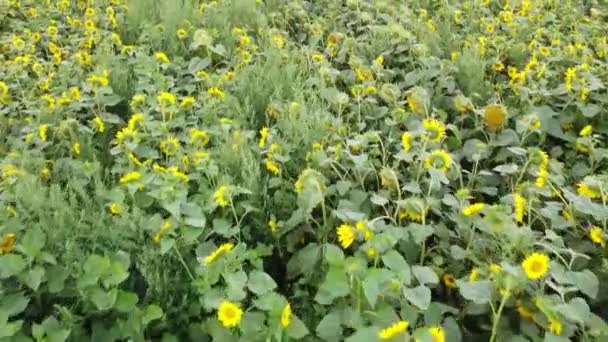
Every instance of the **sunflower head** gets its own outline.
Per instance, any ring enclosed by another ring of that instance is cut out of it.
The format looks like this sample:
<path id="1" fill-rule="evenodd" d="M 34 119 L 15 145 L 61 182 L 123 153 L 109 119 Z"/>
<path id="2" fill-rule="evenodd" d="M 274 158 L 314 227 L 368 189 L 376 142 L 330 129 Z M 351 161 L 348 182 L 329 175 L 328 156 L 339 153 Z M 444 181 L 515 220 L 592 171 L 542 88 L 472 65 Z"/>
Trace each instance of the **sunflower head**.
<path id="1" fill-rule="evenodd" d="M 424 137 L 432 142 L 439 143 L 445 136 L 445 126 L 442 122 L 435 119 L 426 119 L 423 121 L 423 125 L 425 132 Z"/>
<path id="2" fill-rule="evenodd" d="M 484 110 L 483 117 L 485 124 L 490 130 L 494 131 L 498 130 L 504 126 L 507 120 L 508 114 L 506 107 L 502 105 L 498 104 L 493 104 L 486 106 Z"/>
<path id="3" fill-rule="evenodd" d="M 528 278 L 534 280 L 540 279 L 542 277 L 548 272 L 549 268 L 549 258 L 545 253 L 534 252 L 525 258 L 523 262 L 522 261 L 522 266 Z"/>
<path id="4" fill-rule="evenodd" d="M 425 167 L 428 169 L 434 169 L 443 172 L 447 172 L 451 165 L 452 159 L 450 155 L 444 150 L 435 150 L 426 158 L 425 163 Z"/>

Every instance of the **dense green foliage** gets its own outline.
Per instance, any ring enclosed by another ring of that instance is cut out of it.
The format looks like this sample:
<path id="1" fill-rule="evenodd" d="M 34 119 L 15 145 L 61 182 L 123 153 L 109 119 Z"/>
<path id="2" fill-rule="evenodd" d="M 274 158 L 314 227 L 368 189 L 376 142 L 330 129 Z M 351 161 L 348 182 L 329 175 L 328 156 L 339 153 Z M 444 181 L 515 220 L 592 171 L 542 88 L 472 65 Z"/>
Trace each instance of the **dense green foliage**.
<path id="1" fill-rule="evenodd" d="M 256 0 L 0 0 L 0 341 L 366 341 L 608 341 L 608 152 L 606 141 L 608 134 L 608 5 L 603 1 L 470 0 L 466 1 Z"/>

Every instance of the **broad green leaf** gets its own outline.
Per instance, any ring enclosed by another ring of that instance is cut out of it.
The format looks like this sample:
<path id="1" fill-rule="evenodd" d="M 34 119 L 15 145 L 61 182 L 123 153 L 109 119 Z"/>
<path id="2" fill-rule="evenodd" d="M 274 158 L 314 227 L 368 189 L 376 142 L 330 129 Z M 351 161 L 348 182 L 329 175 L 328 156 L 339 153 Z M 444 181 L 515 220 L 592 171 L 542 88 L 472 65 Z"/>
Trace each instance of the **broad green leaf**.
<path id="1" fill-rule="evenodd" d="M 409 288 L 404 288 L 403 291 L 404 297 L 411 303 L 415 306 L 422 310 L 426 310 L 429 306 L 431 301 L 431 292 L 429 288 L 423 285 L 411 289 Z"/>
<path id="2" fill-rule="evenodd" d="M 163 311 L 159 306 L 155 305 L 148 305 L 144 310 L 144 314 L 143 321 L 144 325 L 146 325 L 150 322 L 154 320 L 159 319 L 163 316 Z"/>
<path id="3" fill-rule="evenodd" d="M 437 275 L 430 267 L 423 266 L 419 266 L 415 265 L 417 266 L 412 266 L 412 272 L 420 284 L 436 284 L 440 281 Z"/>
<path id="4" fill-rule="evenodd" d="M 17 315 L 24 311 L 28 304 L 31 299 L 20 293 L 15 293 L 13 294 L 3 294 L 2 302 L 0 304 L 0 312 L 7 318 Z"/>
<path id="5" fill-rule="evenodd" d="M 477 281 L 473 282 L 460 282 L 459 287 L 461 295 L 466 299 L 472 301 L 477 304 L 484 304 L 488 303 L 491 299 L 492 292 L 493 288 L 493 283 L 490 281 Z"/>
<path id="6" fill-rule="evenodd" d="M 576 323 L 583 324 L 589 319 L 591 312 L 589 307 L 585 300 L 579 297 L 571 299 L 567 304 L 562 304 L 557 306 L 559 312 L 563 314 L 569 320 Z"/>
<path id="7" fill-rule="evenodd" d="M 332 303 L 334 299 L 348 295 L 350 292 L 350 288 L 347 276 L 342 269 L 336 268 L 330 268 L 323 283 L 321 285 L 315 297 L 315 301 L 319 303 L 324 305 L 328 305 Z"/>
<path id="8" fill-rule="evenodd" d="M 332 266 L 342 266 L 344 262 L 344 252 L 337 246 L 333 244 L 326 243 L 325 246 L 325 258 L 329 265 Z"/>
<path id="9" fill-rule="evenodd" d="M 88 298 L 95 304 L 98 310 L 107 310 L 111 309 L 116 301 L 118 293 L 118 289 L 113 289 L 106 291 L 99 287 L 95 287 L 88 291 Z"/>
<path id="10" fill-rule="evenodd" d="M 411 224 L 408 226 L 408 230 L 411 236 L 415 243 L 420 244 L 424 241 L 430 236 L 434 233 L 434 230 L 431 226 L 427 225 L 424 226 L 420 224 Z"/>
<path id="11" fill-rule="evenodd" d="M 342 330 L 340 322 L 340 316 L 338 312 L 332 311 L 323 317 L 319 323 L 316 329 L 317 336 L 318 336 L 327 341 L 338 341 L 342 336 Z"/>
<path id="12" fill-rule="evenodd" d="M 25 284 L 33 290 L 36 291 L 39 287 L 45 275 L 45 269 L 40 266 L 36 266 L 30 270 L 26 273 L 24 275 L 22 279 Z"/>
<path id="13" fill-rule="evenodd" d="M 368 342 L 377 341 L 378 339 L 378 329 L 370 327 L 368 328 L 363 328 L 356 331 L 355 333 L 343 341 L 347 342 Z"/>
<path id="14" fill-rule="evenodd" d="M 5 279 L 16 275 L 21 273 L 25 269 L 27 265 L 25 261 L 21 255 L 13 254 L 9 254 L 0 256 L 0 279 Z"/>
<path id="15" fill-rule="evenodd" d="M 266 273 L 262 271 L 254 270 L 249 275 L 249 280 L 247 286 L 249 290 L 257 295 L 262 295 L 271 291 L 275 289 L 277 286 L 276 282 Z"/>
<path id="16" fill-rule="evenodd" d="M 596 275 L 592 272 L 588 270 L 585 270 L 581 272 L 573 272 L 572 277 L 577 288 L 586 295 L 593 299 L 596 299 L 599 289 L 599 281 Z"/>
<path id="17" fill-rule="evenodd" d="M 118 262 L 112 262 L 102 281 L 106 288 L 117 285 L 121 283 L 128 278 L 129 274 L 124 268 L 122 264 Z"/>
<path id="18" fill-rule="evenodd" d="M 138 301 L 138 296 L 134 293 L 129 292 L 121 290 L 118 290 L 117 298 L 114 307 L 118 311 L 124 313 L 129 313 L 135 309 Z"/>
<path id="19" fill-rule="evenodd" d="M 309 330 L 308 329 L 300 319 L 296 316 L 292 316 L 291 322 L 290 323 L 286 330 L 287 330 L 287 335 L 291 338 L 296 339 L 300 339 L 309 334 Z"/>
<path id="20" fill-rule="evenodd" d="M 380 294 L 380 290 L 378 281 L 374 276 L 369 276 L 362 282 L 363 292 L 371 307 L 375 307 L 378 295 Z"/>
<path id="21" fill-rule="evenodd" d="M 401 279 L 403 280 L 405 284 L 409 284 L 411 281 L 411 277 L 410 268 L 408 264 L 401 254 L 400 254 L 395 250 L 391 250 L 382 256 L 382 260 L 385 266 L 386 266 L 393 271 L 400 275 Z"/>

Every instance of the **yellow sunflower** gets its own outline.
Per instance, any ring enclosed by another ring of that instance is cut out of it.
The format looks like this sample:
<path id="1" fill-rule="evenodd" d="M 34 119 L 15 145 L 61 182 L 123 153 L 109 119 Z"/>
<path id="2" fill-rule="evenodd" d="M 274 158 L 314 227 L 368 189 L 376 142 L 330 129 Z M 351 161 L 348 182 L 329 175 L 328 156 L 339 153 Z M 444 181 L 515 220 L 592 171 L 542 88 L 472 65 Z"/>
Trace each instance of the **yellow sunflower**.
<path id="1" fill-rule="evenodd" d="M 476 214 L 480 212 L 484 209 L 485 205 L 484 203 L 474 203 L 476 204 L 471 204 L 467 206 L 462 209 L 462 214 L 465 216 L 471 216 Z"/>
<path id="2" fill-rule="evenodd" d="M 507 114 L 508 116 L 507 109 L 502 105 L 496 104 L 492 104 L 485 107 L 484 112 L 484 121 L 487 127 L 491 130 L 495 131 L 503 127 L 507 120 Z"/>
<path id="3" fill-rule="evenodd" d="M 408 321 L 403 320 L 398 322 L 397 322 L 383 329 L 378 333 L 378 337 L 383 340 L 386 340 L 391 339 L 401 333 L 407 330 L 409 323 Z"/>
<path id="4" fill-rule="evenodd" d="M 281 315 L 281 326 L 286 329 L 289 325 L 291 321 L 292 316 L 292 312 L 290 303 L 287 303 L 282 310 Z"/>
<path id="5" fill-rule="evenodd" d="M 356 232 L 354 228 L 349 224 L 341 224 L 337 229 L 338 240 L 341 245 L 343 249 L 347 249 L 354 241 L 356 236 Z"/>
<path id="6" fill-rule="evenodd" d="M 16 239 L 16 235 L 13 233 L 7 233 L 9 234 L 5 234 L 0 245 L 0 255 L 8 253 L 12 251 L 13 250 Z"/>
<path id="7" fill-rule="evenodd" d="M 547 273 L 549 269 L 549 257 L 543 253 L 535 252 L 525 258 L 521 265 L 522 265 L 528 278 L 534 280 L 539 279 Z"/>
<path id="8" fill-rule="evenodd" d="M 218 308 L 217 315 L 219 320 L 223 326 L 228 328 L 237 326 L 240 323 L 243 313 L 242 309 L 240 308 L 238 304 L 228 301 L 223 301 Z"/>
<path id="9" fill-rule="evenodd" d="M 602 228 L 601 228 L 597 226 L 593 226 L 590 231 L 589 234 L 591 241 L 602 246 L 603 247 L 605 246 L 605 242 Z"/>
<path id="10" fill-rule="evenodd" d="M 174 156 L 180 149 L 180 143 L 178 139 L 172 136 L 169 136 L 160 142 L 160 148 L 161 152 L 168 156 Z"/>
<path id="11" fill-rule="evenodd" d="M 444 329 L 440 326 L 436 326 L 429 328 L 429 333 L 431 334 L 432 338 L 432 342 L 445 342 L 445 334 Z"/>
<path id="12" fill-rule="evenodd" d="M 425 159 L 425 166 L 428 170 L 432 168 L 442 172 L 447 172 L 451 165 L 452 159 L 450 155 L 444 150 L 435 150 Z"/>
<path id="13" fill-rule="evenodd" d="M 563 328 L 562 324 L 559 320 L 555 319 L 549 319 L 549 325 L 547 326 L 547 330 L 551 332 L 552 334 L 557 335 L 561 335 Z"/>
<path id="14" fill-rule="evenodd" d="M 408 132 L 404 132 L 401 137 L 402 146 L 404 151 L 407 152 L 411 149 L 411 134 Z"/>
<path id="15" fill-rule="evenodd" d="M 425 130 L 425 135 L 423 136 L 433 142 L 437 143 L 441 142 L 445 135 L 445 125 L 441 122 L 435 119 L 425 119 L 423 122 L 423 126 Z"/>
<path id="16" fill-rule="evenodd" d="M 523 219 L 526 207 L 526 199 L 518 193 L 517 192 L 514 196 L 515 217 L 516 222 L 521 223 L 523 222 Z"/>
<path id="17" fill-rule="evenodd" d="M 449 273 L 447 273 L 443 275 L 442 279 L 445 286 L 449 288 L 453 288 L 456 287 L 456 281 L 455 277 L 451 274 Z"/>
<path id="18" fill-rule="evenodd" d="M 577 185 L 577 191 L 580 196 L 586 197 L 592 199 L 599 198 L 601 194 L 598 190 L 580 181 Z"/>

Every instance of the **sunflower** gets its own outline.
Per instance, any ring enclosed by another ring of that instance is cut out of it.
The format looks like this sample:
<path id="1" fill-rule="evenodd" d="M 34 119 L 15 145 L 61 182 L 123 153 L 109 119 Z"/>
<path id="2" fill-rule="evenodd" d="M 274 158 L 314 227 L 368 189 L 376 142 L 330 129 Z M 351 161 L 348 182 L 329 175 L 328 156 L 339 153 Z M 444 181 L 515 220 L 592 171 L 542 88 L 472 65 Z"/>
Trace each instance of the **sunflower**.
<path id="1" fill-rule="evenodd" d="M 289 325 L 291 321 L 292 316 L 292 312 L 290 303 L 287 303 L 284 307 L 281 312 L 281 326 L 286 329 Z"/>
<path id="2" fill-rule="evenodd" d="M 549 319 L 549 325 L 547 326 L 547 330 L 553 334 L 558 336 L 561 335 L 563 328 L 562 324 L 559 320 L 550 318 L 552 319 Z"/>
<path id="3" fill-rule="evenodd" d="M 544 276 L 548 272 L 549 268 L 549 257 L 543 253 L 535 252 L 525 258 L 521 265 L 522 265 L 528 278 L 534 280 L 538 279 Z"/>
<path id="4" fill-rule="evenodd" d="M 138 180 L 141 179 L 141 175 L 139 172 L 135 171 L 125 174 L 122 178 L 121 176 L 120 182 L 121 184 L 125 184 L 133 182 Z"/>
<path id="5" fill-rule="evenodd" d="M 445 125 L 441 122 L 435 119 L 425 119 L 423 122 L 423 126 L 426 132 L 424 137 L 428 139 L 432 142 L 439 143 L 444 138 L 445 134 Z"/>
<path id="6" fill-rule="evenodd" d="M 242 309 L 240 308 L 238 304 L 228 301 L 223 301 L 218 308 L 217 315 L 219 320 L 223 326 L 228 328 L 237 326 L 240 323 L 243 313 Z"/>
<path id="7" fill-rule="evenodd" d="M 516 305 L 516 309 L 518 313 L 522 318 L 530 320 L 533 318 L 533 314 L 531 310 L 524 305 L 523 304 L 522 302 L 518 300 Z"/>
<path id="8" fill-rule="evenodd" d="M 447 172 L 451 165 L 452 159 L 450 155 L 444 150 L 435 150 L 425 159 L 425 166 L 428 170 L 432 168 L 442 172 Z"/>
<path id="9" fill-rule="evenodd" d="M 188 31 L 184 29 L 178 29 L 176 33 L 178 38 L 180 39 L 184 39 L 188 37 Z"/>
<path id="10" fill-rule="evenodd" d="M 402 146 L 404 151 L 407 152 L 411 149 L 411 134 L 408 132 L 404 132 L 401 137 Z"/>
<path id="11" fill-rule="evenodd" d="M 517 192 L 514 196 L 515 217 L 516 222 L 521 223 L 523 222 L 523 219 L 526 207 L 526 199 L 518 193 Z"/>
<path id="12" fill-rule="evenodd" d="M 166 64 L 170 63 L 170 61 L 166 54 L 162 52 L 156 52 L 155 54 L 155 58 L 160 62 L 164 64 Z"/>
<path id="13" fill-rule="evenodd" d="M 449 273 L 445 273 L 442 278 L 444 285 L 448 288 L 455 288 L 456 286 L 456 281 L 455 277 L 451 274 Z"/>
<path id="14" fill-rule="evenodd" d="M 120 215 L 123 211 L 121 204 L 114 202 L 110 205 L 109 209 L 112 215 Z"/>
<path id="15" fill-rule="evenodd" d="M 167 156 L 174 156 L 180 149 L 180 143 L 178 139 L 172 136 L 168 136 L 168 137 L 161 141 L 160 144 L 160 148 L 161 152 L 165 154 Z"/>
<path id="16" fill-rule="evenodd" d="M 214 199 L 215 204 L 221 207 L 226 207 L 230 203 L 229 192 L 228 188 L 224 185 L 221 185 L 214 193 L 213 197 Z"/>
<path id="17" fill-rule="evenodd" d="M 476 204 L 471 204 L 467 206 L 462 209 L 462 214 L 465 216 L 471 216 L 476 214 L 480 212 L 484 209 L 485 205 L 484 203 L 474 203 Z"/>
<path id="18" fill-rule="evenodd" d="M 502 105 L 496 104 L 492 104 L 485 107 L 484 112 L 484 121 L 487 127 L 491 130 L 495 131 L 503 127 L 507 120 L 507 112 L 506 108 Z"/>
<path id="19" fill-rule="evenodd" d="M 445 342 L 445 334 L 444 329 L 440 326 L 435 326 L 430 328 L 429 327 L 429 332 L 432 337 L 432 342 Z"/>
<path id="20" fill-rule="evenodd" d="M 355 229 L 349 224 L 341 224 L 337 229 L 338 240 L 341 245 L 343 249 L 346 249 L 354 242 L 356 235 Z"/>
<path id="21" fill-rule="evenodd" d="M 204 264 L 207 265 L 215 261 L 221 255 L 229 252 L 233 249 L 234 245 L 231 243 L 224 243 L 217 248 L 210 254 L 203 259 Z"/>
<path id="22" fill-rule="evenodd" d="M 577 193 L 581 196 L 586 197 L 592 199 L 599 198 L 601 194 L 600 193 L 597 189 L 586 184 L 580 181 L 577 185 Z"/>
<path id="23" fill-rule="evenodd" d="M 390 339 L 407 330 L 409 323 L 408 321 L 403 320 L 398 322 L 397 322 L 383 329 L 378 333 L 378 337 L 383 340 L 387 340 Z"/>
<path id="24" fill-rule="evenodd" d="M 5 234 L 1 244 L 0 245 L 0 255 L 8 253 L 12 251 L 14 247 L 14 244 L 16 239 L 16 235 L 13 233 L 7 233 L 9 234 Z"/>
<path id="25" fill-rule="evenodd" d="M 591 125 L 587 125 L 579 132 L 579 136 L 583 137 L 591 135 L 593 129 Z"/>
<path id="26" fill-rule="evenodd" d="M 601 228 L 597 226 L 593 226 L 589 232 L 589 236 L 592 242 L 599 244 L 604 248 L 605 244 L 602 227 Z"/>

